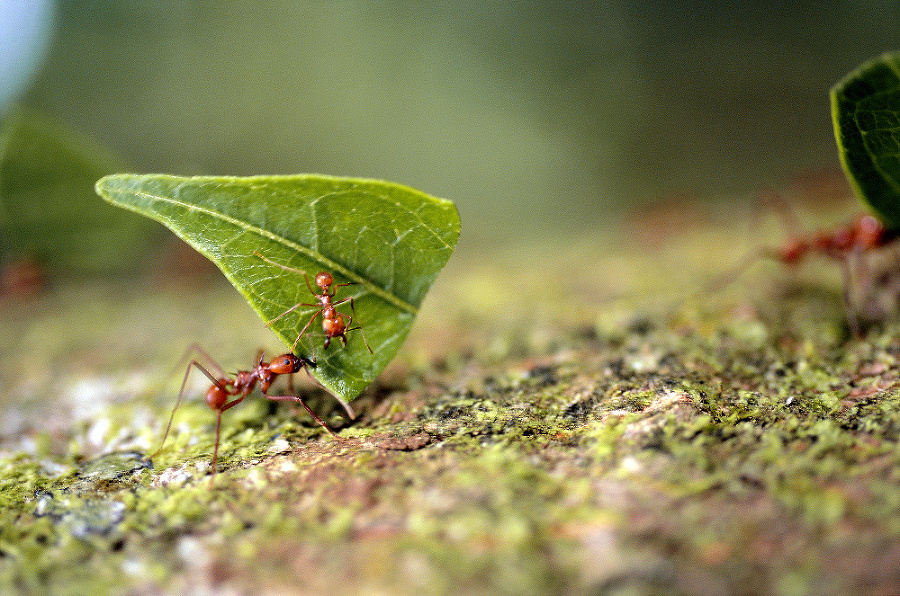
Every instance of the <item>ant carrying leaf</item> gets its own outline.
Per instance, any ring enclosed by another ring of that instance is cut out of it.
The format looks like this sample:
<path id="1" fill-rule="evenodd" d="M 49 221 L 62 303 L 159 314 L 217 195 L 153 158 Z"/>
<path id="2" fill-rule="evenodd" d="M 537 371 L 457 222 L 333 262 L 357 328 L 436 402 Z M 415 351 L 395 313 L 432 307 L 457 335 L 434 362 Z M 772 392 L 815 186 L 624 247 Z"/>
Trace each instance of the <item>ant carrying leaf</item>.
<path id="1" fill-rule="evenodd" d="M 161 452 L 170 431 L 175 414 L 183 397 L 188 378 L 192 369 L 199 369 L 212 383 L 206 393 L 206 403 L 216 414 L 215 444 L 211 465 L 214 475 L 216 472 L 220 437 L 222 414 L 226 411 L 242 402 L 258 385 L 263 396 L 271 401 L 292 401 L 301 404 L 313 418 L 318 423 L 335 438 L 339 438 L 332 430 L 309 406 L 301 396 L 294 393 L 292 380 L 290 376 L 290 395 L 275 395 L 267 393 L 273 383 L 280 375 L 293 375 L 303 367 L 309 375 L 309 369 L 317 367 L 315 361 L 289 353 L 275 357 L 269 362 L 265 362 L 262 351 L 258 354 L 258 363 L 250 370 L 240 370 L 232 375 L 226 374 L 221 367 L 206 351 L 195 344 L 187 350 L 186 355 L 196 351 L 206 362 L 206 367 L 196 359 L 191 360 L 186 369 L 178 396 L 167 426 L 159 449 L 148 457 L 151 459 Z M 354 412 L 345 401 L 336 396 L 336 400 L 342 405 L 351 419 L 355 418 Z"/>
<path id="2" fill-rule="evenodd" d="M 410 330 L 428 290 L 454 250 L 460 231 L 459 215 L 453 203 L 389 181 L 314 175 L 228 177 L 116 174 L 97 181 L 96 190 L 107 201 L 160 221 L 219 267 L 225 276 L 287 345 L 292 345 L 307 320 L 296 323 L 290 315 L 273 322 L 273 318 L 305 299 L 294 299 L 300 277 L 262 263 L 255 251 L 283 264 L 304 262 L 309 274 L 311 297 L 330 345 L 336 339 L 349 342 L 346 350 L 334 350 L 312 371 L 317 380 L 332 393 L 351 401 L 367 387 L 397 354 Z M 365 289 L 365 296 L 354 295 L 363 317 L 361 326 L 352 301 L 348 309 L 340 286 L 345 282 L 360 283 Z M 324 289 L 313 280 L 313 273 L 324 270 L 335 277 Z M 372 355 L 356 349 L 354 333 L 360 335 Z M 312 336 L 312 322 L 302 341 Z M 306 320 L 317 313 L 309 309 Z"/>

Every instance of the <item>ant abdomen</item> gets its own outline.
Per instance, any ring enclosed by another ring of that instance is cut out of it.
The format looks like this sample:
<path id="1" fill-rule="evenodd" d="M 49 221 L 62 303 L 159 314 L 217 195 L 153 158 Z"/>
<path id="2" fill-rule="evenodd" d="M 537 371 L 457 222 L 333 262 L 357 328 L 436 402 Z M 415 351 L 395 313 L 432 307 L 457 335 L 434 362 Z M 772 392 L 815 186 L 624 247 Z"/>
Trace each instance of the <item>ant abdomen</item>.
<path id="1" fill-rule="evenodd" d="M 207 392 L 205 401 L 209 407 L 215 411 L 221 411 L 224 405 L 227 401 L 229 397 L 229 393 L 225 390 L 225 385 L 229 381 L 226 379 L 219 379 L 216 383 L 212 384 Z"/>

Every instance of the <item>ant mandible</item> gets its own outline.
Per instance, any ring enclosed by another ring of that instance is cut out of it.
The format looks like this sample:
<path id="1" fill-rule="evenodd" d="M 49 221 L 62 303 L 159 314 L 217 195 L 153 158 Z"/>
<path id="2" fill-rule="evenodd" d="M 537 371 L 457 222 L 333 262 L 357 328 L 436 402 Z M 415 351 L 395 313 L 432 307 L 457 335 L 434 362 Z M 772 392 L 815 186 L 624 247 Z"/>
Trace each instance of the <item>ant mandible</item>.
<path id="1" fill-rule="evenodd" d="M 297 309 L 301 307 L 319 307 L 298 335 L 290 349 L 294 351 L 299 341 L 316 318 L 321 314 L 323 331 L 325 335 L 324 348 L 328 348 L 332 339 L 339 338 L 343 346 L 347 345 L 347 332 L 359 330 L 365 345 L 369 352 L 373 352 L 366 339 L 362 327 L 358 325 L 354 327 L 350 327 L 355 317 L 355 306 L 353 297 L 349 297 L 333 302 L 338 288 L 355 284 L 352 281 L 335 285 L 333 277 L 330 273 L 323 271 L 318 273 L 315 277 L 315 283 L 322 293 L 317 293 L 313 288 L 307 275 L 301 271 L 275 262 L 256 252 L 256 256 L 285 270 L 297 273 L 303 273 L 306 284 L 310 292 L 316 299 L 318 303 L 298 303 L 268 322 L 267 326 L 271 324 Z M 352 315 L 348 316 L 336 310 L 336 306 L 350 302 Z"/>
<path id="2" fill-rule="evenodd" d="M 303 398 L 298 395 L 270 395 L 268 389 L 279 375 L 292 375 L 304 367 L 309 375 L 309 368 L 316 368 L 315 361 L 289 353 L 275 357 L 270 362 L 266 363 L 261 350 L 258 356 L 258 362 L 252 370 L 238 370 L 232 378 L 225 374 L 219 365 L 200 346 L 194 345 L 187 352 L 196 351 L 208 361 L 209 368 L 215 369 L 215 375 L 206 367 L 195 359 L 190 362 L 186 369 L 176 403 L 168 422 L 160 448 L 149 457 L 154 457 L 162 450 L 171 428 L 175 413 L 181 401 L 191 369 L 195 367 L 213 382 L 206 394 L 206 403 L 216 414 L 215 446 L 211 466 L 214 474 L 216 473 L 222 414 L 244 400 L 258 384 L 262 395 L 271 401 L 292 401 L 300 403 L 314 419 L 334 437 L 339 438 L 323 420 L 311 410 Z M 353 419 L 355 415 L 349 405 L 341 399 L 335 397 Z M 290 387 L 293 394 L 293 385 L 291 381 Z"/>
<path id="3" fill-rule="evenodd" d="M 848 320 L 848 324 L 855 338 L 861 337 L 861 329 L 852 304 L 852 270 L 854 263 L 865 254 L 894 242 L 900 237 L 900 230 L 888 229 L 874 216 L 867 214 L 861 214 L 845 224 L 832 229 L 809 234 L 801 234 L 789 237 L 777 248 L 764 248 L 750 255 L 717 284 L 728 283 L 760 256 L 773 259 L 785 265 L 792 266 L 797 264 L 810 254 L 816 253 L 838 261 L 841 266 L 844 279 L 844 299 Z"/>

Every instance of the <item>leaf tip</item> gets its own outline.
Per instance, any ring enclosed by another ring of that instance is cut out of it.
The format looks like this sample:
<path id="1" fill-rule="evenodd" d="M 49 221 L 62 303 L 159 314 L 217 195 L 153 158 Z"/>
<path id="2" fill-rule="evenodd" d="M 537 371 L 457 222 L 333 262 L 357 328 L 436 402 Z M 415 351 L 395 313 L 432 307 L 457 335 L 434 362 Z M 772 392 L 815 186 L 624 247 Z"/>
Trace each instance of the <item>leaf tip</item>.
<path id="1" fill-rule="evenodd" d="M 109 202 L 115 204 L 120 204 L 116 199 L 116 193 L 124 190 L 126 186 L 126 182 L 130 179 L 134 178 L 133 174 L 116 173 L 105 176 L 96 181 L 94 187 L 96 192 L 100 197 Z"/>
<path id="2" fill-rule="evenodd" d="M 104 199 L 109 200 L 112 191 L 114 191 L 117 184 L 122 178 L 124 174 L 112 174 L 100 178 L 95 184 L 95 192 Z"/>
<path id="3" fill-rule="evenodd" d="M 99 196 L 103 197 L 105 193 L 108 180 L 111 176 L 105 176 L 96 181 L 95 186 L 95 191 Z"/>

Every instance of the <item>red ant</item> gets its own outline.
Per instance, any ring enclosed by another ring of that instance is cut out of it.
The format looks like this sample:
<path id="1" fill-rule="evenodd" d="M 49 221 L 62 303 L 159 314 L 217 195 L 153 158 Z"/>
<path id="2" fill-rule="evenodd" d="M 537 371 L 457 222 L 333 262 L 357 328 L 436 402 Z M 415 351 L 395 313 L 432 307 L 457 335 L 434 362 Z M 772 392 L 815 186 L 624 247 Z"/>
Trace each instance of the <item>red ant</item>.
<path id="1" fill-rule="evenodd" d="M 794 265 L 809 253 L 818 253 L 845 263 L 855 256 L 885 246 L 900 237 L 900 231 L 887 229 L 878 219 L 871 215 L 865 214 L 858 216 L 848 223 L 829 231 L 822 231 L 817 233 L 790 237 L 778 249 L 765 251 L 761 254 L 769 256 L 787 265 Z"/>
<path id="2" fill-rule="evenodd" d="M 803 234 L 790 237 L 778 248 L 764 248 L 752 254 L 713 286 L 717 287 L 730 283 L 735 277 L 760 256 L 771 258 L 785 265 L 794 266 L 809 254 L 817 253 L 838 261 L 841 265 L 844 281 L 844 298 L 849 327 L 855 338 L 861 337 L 861 329 L 853 308 L 851 287 L 853 266 L 864 254 L 892 243 L 900 236 L 900 230 L 887 229 L 874 215 L 862 214 L 845 224 L 832 229 L 809 234 Z"/>
<path id="3" fill-rule="evenodd" d="M 317 301 L 315 304 L 305 303 L 298 303 L 268 322 L 267 326 L 271 324 L 297 309 L 301 307 L 319 307 L 298 335 L 291 348 L 292 353 L 301 339 L 315 319 L 321 314 L 323 331 L 325 335 L 324 348 L 328 348 L 332 339 L 339 338 L 343 346 L 347 345 L 346 333 L 355 330 L 359 330 L 365 345 L 369 352 L 373 352 L 366 339 L 361 326 L 350 327 L 355 316 L 355 306 L 353 297 L 349 297 L 333 302 L 338 288 L 353 285 L 354 281 L 335 285 L 333 277 L 330 273 L 323 271 L 318 273 L 315 277 L 316 286 L 321 290 L 321 294 L 317 293 L 312 287 L 307 275 L 302 271 L 282 265 L 271 260 L 257 252 L 256 256 L 287 271 L 298 273 L 303 273 L 306 285 Z M 335 307 L 346 302 L 350 303 L 352 314 L 348 316 L 337 311 Z"/>
<path id="4" fill-rule="evenodd" d="M 216 376 L 196 360 L 192 360 L 187 366 L 175 406 L 168 422 L 160 448 L 149 457 L 154 457 L 161 451 L 171 428 L 175 413 L 181 401 L 191 369 L 196 367 L 213 382 L 206 394 L 206 403 L 217 413 L 214 451 L 212 461 L 213 475 L 216 472 L 222 414 L 245 399 L 259 383 L 261 394 L 271 401 L 290 401 L 299 402 L 316 421 L 335 438 L 339 438 L 323 420 L 312 411 L 300 395 L 271 395 L 267 393 L 271 385 L 279 375 L 292 375 L 304 367 L 309 375 L 309 368 L 316 368 L 316 362 L 290 353 L 277 356 L 268 363 L 264 361 L 262 350 L 258 356 L 258 363 L 251 371 L 239 370 L 230 378 L 212 358 L 197 345 L 193 345 L 187 352 L 196 351 L 208 361 L 208 366 L 216 371 Z M 355 417 L 350 405 L 335 396 L 351 417 Z M 292 377 L 289 377 L 291 393 L 293 393 Z"/>

